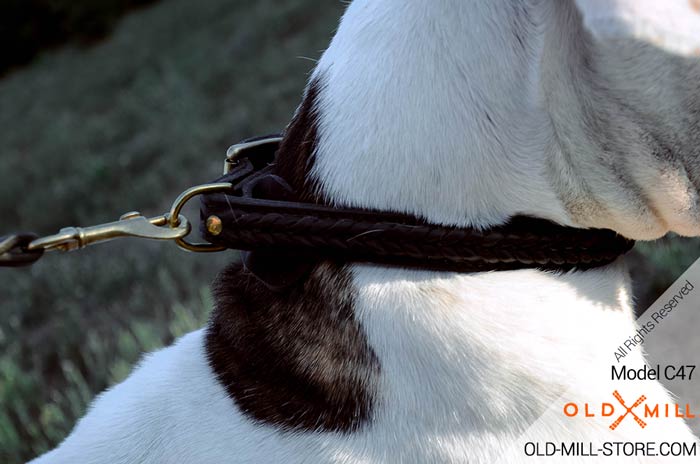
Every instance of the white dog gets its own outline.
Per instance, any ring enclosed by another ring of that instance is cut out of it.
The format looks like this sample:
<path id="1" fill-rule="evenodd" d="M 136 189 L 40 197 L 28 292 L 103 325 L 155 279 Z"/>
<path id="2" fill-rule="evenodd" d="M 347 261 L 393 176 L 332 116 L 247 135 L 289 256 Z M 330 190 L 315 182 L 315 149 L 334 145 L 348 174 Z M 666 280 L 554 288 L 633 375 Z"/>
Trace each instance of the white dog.
<path id="1" fill-rule="evenodd" d="M 622 260 L 605 267 L 581 272 L 558 273 L 533 270 L 464 274 L 442 273 L 368 265 L 321 263 L 306 280 L 288 291 L 273 293 L 236 265 L 222 273 L 215 285 L 217 307 L 208 327 L 184 337 L 173 346 L 149 355 L 128 379 L 100 396 L 69 437 L 56 449 L 33 463 L 449 463 L 537 462 L 520 443 L 677 441 L 691 443 L 695 439 L 681 419 L 670 419 L 642 430 L 630 417 L 612 432 L 613 417 L 568 417 L 560 405 L 615 403 L 614 388 L 631 404 L 641 393 L 659 403 L 673 403 L 659 383 L 612 384 L 609 374 L 613 349 L 636 329 L 630 306 L 627 271 Z M 350 4 L 333 41 L 320 60 L 280 152 L 280 168 L 302 194 L 332 204 L 411 213 L 444 225 L 490 227 L 517 215 L 535 216 L 573 227 L 612 229 L 632 239 L 655 239 L 671 231 L 685 235 L 700 235 L 700 63 L 633 40 L 598 40 L 591 35 L 574 0 L 356 0 Z M 638 352 L 624 361 L 640 367 L 644 360 Z M 635 455 L 631 462 L 654 462 L 660 458 Z M 599 462 L 578 456 L 574 462 Z"/>

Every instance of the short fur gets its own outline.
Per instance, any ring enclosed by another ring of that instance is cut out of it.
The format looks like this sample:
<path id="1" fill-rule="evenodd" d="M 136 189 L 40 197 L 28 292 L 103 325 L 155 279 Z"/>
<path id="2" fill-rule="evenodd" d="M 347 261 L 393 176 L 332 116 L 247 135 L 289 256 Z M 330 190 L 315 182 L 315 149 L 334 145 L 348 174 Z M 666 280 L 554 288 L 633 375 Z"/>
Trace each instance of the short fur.
<path id="1" fill-rule="evenodd" d="M 349 273 L 340 266 L 324 263 L 315 268 L 302 284 L 279 292 L 273 292 L 238 265 L 231 266 L 219 276 L 213 288 L 217 304 L 207 332 L 206 348 L 208 360 L 221 383 L 243 413 L 253 420 L 285 430 L 355 431 L 369 419 L 379 367 L 377 360 L 353 314 L 353 295 L 349 288 Z"/>
<path id="2" fill-rule="evenodd" d="M 642 430 L 631 420 L 611 432 L 607 418 L 574 420 L 548 408 L 562 395 L 578 403 L 611 401 L 611 348 L 635 330 L 625 264 L 621 261 L 600 269 L 559 274 L 532 270 L 467 274 L 436 273 L 363 265 L 320 265 L 290 293 L 274 294 L 238 271 L 227 271 L 219 278 L 217 307 L 208 332 L 199 331 L 146 358 L 129 379 L 100 396 L 67 440 L 35 463 L 261 463 L 453 463 L 538 462 L 524 456 L 520 443 L 523 435 L 533 441 L 691 441 L 695 438 L 680 419 Z M 695 59 L 677 57 L 635 40 L 596 40 L 588 33 L 572 0 L 356 0 L 349 5 L 337 33 L 314 72 L 311 86 L 286 139 L 283 162 L 309 196 L 328 203 L 412 213 L 441 224 L 484 227 L 500 224 L 518 213 L 536 216 L 573 226 L 610 228 L 634 239 L 653 239 L 670 232 L 700 236 L 700 63 Z M 644 394 L 658 402 L 672 402 L 660 383 L 620 385 L 629 398 Z M 638 351 L 624 361 L 638 367 L 644 360 Z M 614 462 L 657 462 L 652 458 L 614 459 Z M 592 462 L 582 458 L 556 462 Z"/>

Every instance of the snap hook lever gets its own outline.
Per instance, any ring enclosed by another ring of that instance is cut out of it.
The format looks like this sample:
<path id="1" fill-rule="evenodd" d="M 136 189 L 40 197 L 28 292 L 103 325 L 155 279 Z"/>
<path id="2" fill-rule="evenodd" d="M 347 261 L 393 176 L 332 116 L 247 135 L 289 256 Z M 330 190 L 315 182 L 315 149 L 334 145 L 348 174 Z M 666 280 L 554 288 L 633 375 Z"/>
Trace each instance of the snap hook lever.
<path id="1" fill-rule="evenodd" d="M 29 243 L 27 250 L 32 251 L 39 250 L 52 251 L 56 250 L 65 251 L 71 251 L 83 248 L 96 243 L 101 243 L 118 238 L 133 237 L 160 240 L 177 240 L 189 234 L 191 227 L 187 219 L 182 215 L 178 216 L 177 224 L 173 225 L 168 214 L 147 218 L 137 212 L 125 213 L 118 221 L 87 227 L 71 227 L 63 228 L 56 234 L 36 239 Z"/>

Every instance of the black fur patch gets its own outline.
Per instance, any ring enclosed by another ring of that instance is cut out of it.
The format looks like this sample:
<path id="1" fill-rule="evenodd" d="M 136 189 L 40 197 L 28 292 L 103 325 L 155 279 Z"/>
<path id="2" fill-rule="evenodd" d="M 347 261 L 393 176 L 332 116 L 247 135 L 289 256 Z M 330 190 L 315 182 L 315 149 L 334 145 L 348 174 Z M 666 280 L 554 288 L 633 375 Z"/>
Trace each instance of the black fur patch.
<path id="1" fill-rule="evenodd" d="M 322 203 L 316 184 L 311 179 L 309 174 L 314 162 L 314 155 L 317 144 L 317 111 L 315 106 L 321 86 L 319 78 L 310 83 L 303 100 L 292 121 L 286 131 L 277 156 L 277 171 L 290 185 L 299 197 L 298 201 Z"/>
<path id="2" fill-rule="evenodd" d="M 291 430 L 354 431 L 370 418 L 373 387 L 380 367 L 353 315 L 353 297 L 350 291 L 347 272 L 337 264 L 325 263 L 318 266 L 303 284 L 283 292 L 272 292 L 234 264 L 220 275 L 214 286 L 216 308 L 207 335 L 208 358 L 218 377 L 240 409 L 253 420 Z"/>
<path id="3" fill-rule="evenodd" d="M 281 291 L 272 291 L 238 264 L 234 264 L 221 273 L 214 284 L 215 308 L 207 331 L 206 348 L 209 363 L 220 381 L 240 410 L 252 420 L 288 430 L 353 432 L 368 421 L 371 416 L 375 387 L 379 373 L 379 363 L 354 315 L 353 294 L 348 271 L 339 263 L 324 262 L 314 265 L 308 276 L 296 284 Z M 322 201 L 309 177 L 317 138 L 315 104 L 320 84 L 316 81 L 309 86 L 303 102 L 288 129 L 278 155 L 278 172 L 288 180 L 304 201 Z"/>

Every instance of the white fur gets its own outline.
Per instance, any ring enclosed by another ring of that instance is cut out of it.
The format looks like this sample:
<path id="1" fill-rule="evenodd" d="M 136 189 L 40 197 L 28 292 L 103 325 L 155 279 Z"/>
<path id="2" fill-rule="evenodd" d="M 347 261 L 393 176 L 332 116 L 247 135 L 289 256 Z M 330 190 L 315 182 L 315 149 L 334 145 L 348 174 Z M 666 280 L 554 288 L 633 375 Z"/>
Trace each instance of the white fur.
<path id="1" fill-rule="evenodd" d="M 320 140 L 314 173 L 327 196 L 339 203 L 420 214 L 434 223 L 485 226 L 501 222 L 518 213 L 527 213 L 568 223 L 568 218 L 548 183 L 543 168 L 551 132 L 546 114 L 539 107 L 537 36 L 527 54 L 519 53 L 512 35 L 503 30 L 510 20 L 510 11 L 501 2 L 425 1 L 402 2 L 394 1 L 375 2 L 361 1 L 351 4 L 334 39 L 320 61 L 315 73 L 324 81 L 320 110 Z M 487 111 L 496 126 L 488 125 Z M 474 20 L 489 17 L 490 24 Z"/>
<path id="2" fill-rule="evenodd" d="M 603 269 L 561 275 L 530 270 L 462 275 L 355 265 L 352 269 L 356 314 L 382 367 L 374 420 L 359 432 L 347 435 L 331 433 L 284 433 L 250 422 L 237 410 L 206 364 L 201 331 L 188 335 L 172 347 L 148 356 L 128 380 L 100 396 L 72 434 L 58 449 L 32 462 L 36 464 L 83 463 L 395 463 L 494 462 L 539 462 L 516 449 L 506 449 L 561 393 L 578 402 L 611 401 L 612 385 L 608 382 L 612 348 L 634 331 L 626 270 L 620 261 Z M 517 43 L 513 23 L 513 2 L 449 0 L 357 0 L 351 4 L 334 39 L 314 73 L 324 80 L 320 100 L 320 137 L 314 173 L 325 195 L 337 204 L 380 208 L 419 214 L 436 223 L 487 227 L 522 212 L 567 224 L 592 225 L 571 216 L 561 199 L 561 189 L 592 175 L 581 168 L 595 165 L 586 148 L 556 186 L 547 167 L 559 155 L 557 137 L 565 126 L 584 146 L 587 139 L 573 120 L 578 107 L 552 109 L 544 83 L 557 82 L 564 101 L 573 101 L 571 75 L 560 70 L 557 44 L 549 43 L 561 28 L 550 1 L 521 2 L 532 18 L 521 31 L 524 48 Z M 607 420 L 572 421 L 559 414 L 527 431 L 530 439 L 544 441 L 663 440 L 694 440 L 683 422 L 671 420 L 642 432 L 630 420 L 612 434 Z M 644 236 L 664 233 L 674 225 L 673 202 L 661 212 L 663 222 L 641 212 L 628 221 L 624 194 L 600 180 L 601 201 L 612 215 L 590 214 L 605 225 Z M 659 402 L 672 401 L 659 384 L 623 386 L 630 398 L 642 391 Z M 653 165 L 642 160 L 632 170 L 654 176 Z M 638 356 L 628 364 L 639 365 L 644 361 Z"/>
<path id="3" fill-rule="evenodd" d="M 506 462 L 538 462 L 524 457 L 520 448 L 505 448 L 561 394 L 576 402 L 610 401 L 613 388 L 607 381 L 612 347 L 634 327 L 628 304 L 626 280 L 620 262 L 604 270 L 560 276 L 530 270 L 466 275 L 440 274 L 365 266 L 354 266 L 355 285 L 359 291 L 357 314 L 382 365 L 379 406 L 370 427 L 355 435 L 303 433 L 281 434 L 272 428 L 256 426 L 241 415 L 213 376 L 204 359 L 202 330 L 186 336 L 174 346 L 149 355 L 129 379 L 99 397 L 87 415 L 61 447 L 37 460 L 33 464 L 74 463 L 276 463 L 440 463 L 451 462 L 494 463 L 499 456 Z M 611 419 L 594 422 L 574 421 L 554 413 L 554 420 L 528 432 L 527 439 L 544 441 L 663 440 L 694 440 L 684 423 L 672 420 L 642 433 L 630 420 L 612 435 L 607 428 Z M 624 393 L 630 397 L 643 393 L 658 402 L 671 401 L 659 384 L 624 384 Z M 639 356 L 626 364 L 639 366 L 643 362 Z M 656 462 L 618 459 L 610 462 Z"/>

